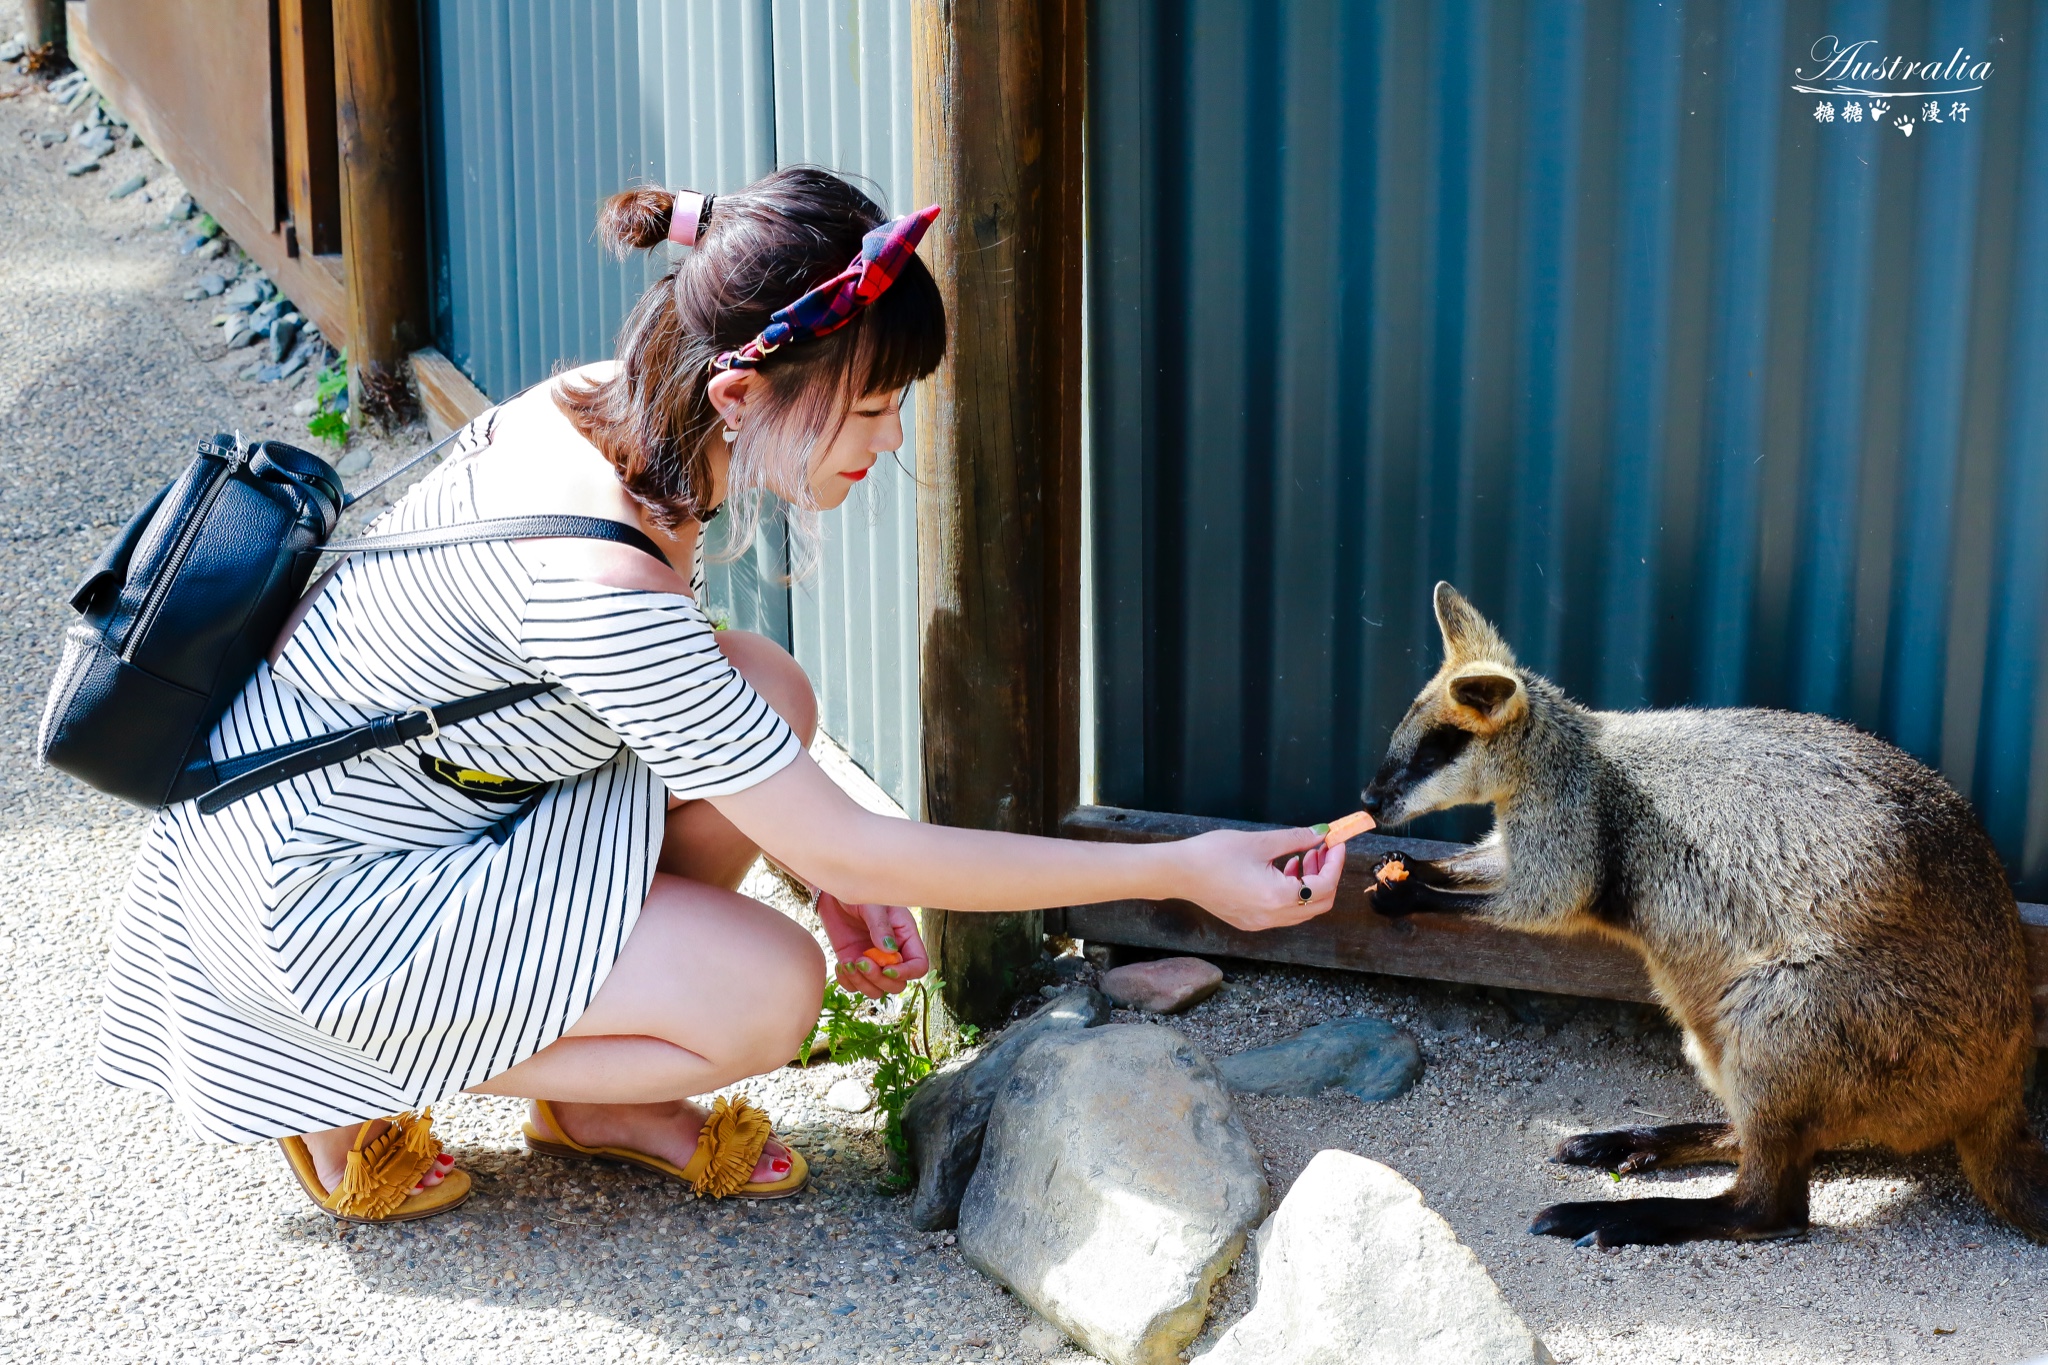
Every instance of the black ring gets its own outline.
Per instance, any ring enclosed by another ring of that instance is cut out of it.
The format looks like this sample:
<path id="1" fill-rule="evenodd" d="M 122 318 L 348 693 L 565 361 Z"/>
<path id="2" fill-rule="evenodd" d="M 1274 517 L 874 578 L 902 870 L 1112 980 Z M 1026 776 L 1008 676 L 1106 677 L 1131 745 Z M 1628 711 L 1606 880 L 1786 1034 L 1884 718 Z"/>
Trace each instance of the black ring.
<path id="1" fill-rule="evenodd" d="M 1313 899 L 1313 892 L 1303 881 L 1298 890 L 1298 898 L 1301 903 L 1307 903 Z"/>

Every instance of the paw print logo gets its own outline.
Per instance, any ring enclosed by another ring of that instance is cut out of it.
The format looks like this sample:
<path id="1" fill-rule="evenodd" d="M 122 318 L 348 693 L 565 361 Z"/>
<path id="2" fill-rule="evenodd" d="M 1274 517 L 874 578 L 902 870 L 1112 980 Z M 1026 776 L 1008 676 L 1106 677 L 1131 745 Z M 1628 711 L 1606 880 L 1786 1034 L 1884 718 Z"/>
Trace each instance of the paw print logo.
<path id="1" fill-rule="evenodd" d="M 1894 121 L 1894 126 L 1900 129 L 1905 136 L 1909 138 L 1914 134 L 1914 121 L 1907 117 L 1901 116 Z"/>

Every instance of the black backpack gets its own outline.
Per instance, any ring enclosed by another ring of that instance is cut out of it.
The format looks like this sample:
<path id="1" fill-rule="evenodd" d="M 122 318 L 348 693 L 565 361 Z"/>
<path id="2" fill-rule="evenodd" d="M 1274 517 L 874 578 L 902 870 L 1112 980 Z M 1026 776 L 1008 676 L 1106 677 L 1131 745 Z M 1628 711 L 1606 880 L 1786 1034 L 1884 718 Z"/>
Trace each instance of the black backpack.
<path id="1" fill-rule="evenodd" d="M 236 436 L 201 441 L 193 464 L 138 512 L 94 564 L 69 601 L 84 619 L 69 628 L 41 725 L 37 744 L 42 760 L 109 794 L 154 809 L 196 797 L 206 814 L 274 783 L 363 753 L 431 736 L 447 726 L 549 691 L 549 683 L 523 684 L 444 704 L 383 716 L 367 724 L 215 764 L 208 756 L 208 737 L 219 718 L 255 673 L 322 557 L 534 536 L 570 536 L 618 541 L 666 560 L 654 543 L 636 528 L 604 519 L 572 516 L 516 517 L 326 543 L 341 513 L 353 502 L 333 468 L 310 452 L 273 440 L 245 446 Z M 407 471 L 456 438 L 451 434 L 363 493 Z"/>

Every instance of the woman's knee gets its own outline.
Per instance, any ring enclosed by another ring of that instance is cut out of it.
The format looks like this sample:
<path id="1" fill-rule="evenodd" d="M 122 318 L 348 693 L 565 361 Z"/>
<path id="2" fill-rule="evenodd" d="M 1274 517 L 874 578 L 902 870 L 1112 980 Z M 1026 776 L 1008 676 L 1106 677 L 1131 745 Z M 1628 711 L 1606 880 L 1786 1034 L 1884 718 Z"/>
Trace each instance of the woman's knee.
<path id="1" fill-rule="evenodd" d="M 817 723 L 816 696 L 803 669 L 786 650 L 768 637 L 749 631 L 730 629 L 719 632 L 716 638 L 729 661 L 755 691 L 780 715 L 807 748 L 814 737 Z"/>
<path id="2" fill-rule="evenodd" d="M 777 917 L 787 929 L 777 932 L 774 947 L 766 954 L 756 983 L 761 1007 L 755 1015 L 752 1037 L 758 1070 L 765 1071 L 787 1063 L 817 1019 L 821 1008 L 826 980 L 826 960 L 815 939 L 797 923 Z"/>

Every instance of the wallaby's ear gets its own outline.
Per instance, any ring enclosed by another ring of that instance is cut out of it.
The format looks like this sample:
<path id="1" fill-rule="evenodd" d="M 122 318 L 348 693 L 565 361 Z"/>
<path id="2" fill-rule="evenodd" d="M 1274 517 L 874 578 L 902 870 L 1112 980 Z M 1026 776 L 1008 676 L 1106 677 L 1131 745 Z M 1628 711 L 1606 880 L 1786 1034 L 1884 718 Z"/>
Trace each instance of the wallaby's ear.
<path id="1" fill-rule="evenodd" d="M 1513 666 L 1513 656 L 1493 626 L 1449 583 L 1439 581 L 1434 592 L 1435 613 L 1442 633 L 1447 659 L 1454 662 L 1469 660 L 1491 660 Z"/>
<path id="2" fill-rule="evenodd" d="M 1484 732 L 1495 729 L 1522 714 L 1527 705 L 1526 695 L 1519 676 L 1510 669 L 1479 665 L 1461 672 L 1449 681 L 1448 690 L 1452 702 L 1472 713 L 1478 729 Z"/>

